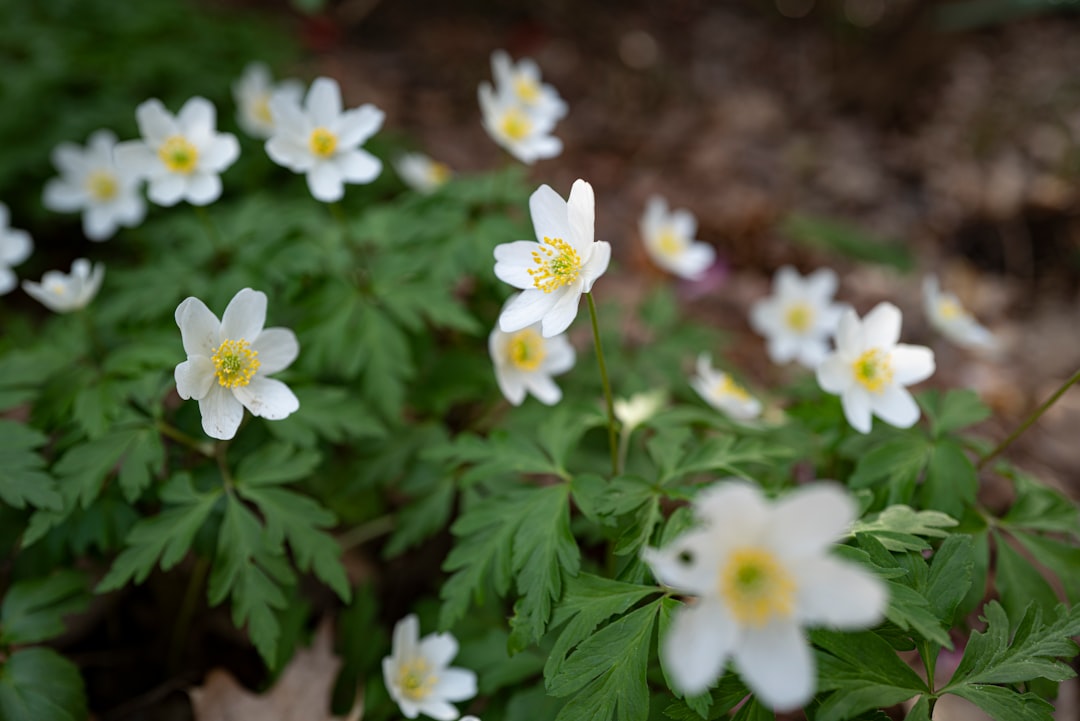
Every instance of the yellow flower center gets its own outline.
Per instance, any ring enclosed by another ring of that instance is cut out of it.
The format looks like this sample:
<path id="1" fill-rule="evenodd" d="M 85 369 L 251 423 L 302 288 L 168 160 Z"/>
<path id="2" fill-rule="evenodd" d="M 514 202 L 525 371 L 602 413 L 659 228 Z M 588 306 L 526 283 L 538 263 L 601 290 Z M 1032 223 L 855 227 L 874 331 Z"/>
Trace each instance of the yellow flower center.
<path id="1" fill-rule="evenodd" d="M 511 364 L 518 369 L 525 371 L 536 371 L 546 355 L 543 338 L 534 330 L 530 327 L 513 334 L 510 338 L 507 345 L 507 355 Z"/>
<path id="2" fill-rule="evenodd" d="M 309 139 L 309 147 L 312 153 L 321 158 L 327 158 L 334 154 L 338 140 L 336 135 L 323 127 L 317 127 L 311 133 Z"/>
<path id="3" fill-rule="evenodd" d="M 950 298 L 944 298 L 939 301 L 937 307 L 938 313 L 943 320 L 953 320 L 962 317 L 965 313 L 963 307 L 956 301 Z"/>
<path id="4" fill-rule="evenodd" d="M 99 170 L 90 173 L 86 178 L 85 185 L 88 192 L 93 198 L 99 201 L 109 201 L 116 197 L 119 187 L 117 180 L 114 174 L 107 171 Z"/>
<path id="5" fill-rule="evenodd" d="M 532 252 L 533 261 L 539 267 L 527 270 L 533 278 L 535 287 L 547 293 L 578 280 L 582 264 L 580 256 L 572 246 L 561 238 L 551 238 L 545 237 L 538 250 Z"/>
<path id="6" fill-rule="evenodd" d="M 65 296 L 68 290 L 67 285 L 62 282 L 57 280 L 54 280 L 46 284 L 46 290 L 53 295 L 58 296 Z"/>
<path id="7" fill-rule="evenodd" d="M 194 171 L 198 162 L 199 153 L 195 146 L 184 137 L 179 135 L 175 135 L 166 139 L 164 143 L 159 147 L 158 154 L 161 160 L 170 171 L 176 173 L 188 174 Z"/>
<path id="8" fill-rule="evenodd" d="M 810 328 L 814 319 L 814 310 L 809 304 L 800 301 L 792 304 L 787 307 L 785 314 L 785 321 L 789 328 L 798 333 L 804 332 Z"/>
<path id="9" fill-rule="evenodd" d="M 273 125 L 273 117 L 271 112 L 269 103 L 271 97 L 269 93 L 262 93 L 252 104 L 252 108 L 253 114 L 259 121 L 268 125 Z"/>
<path id="10" fill-rule="evenodd" d="M 728 558 L 719 575 L 719 593 L 739 623 L 755 627 L 762 627 L 775 618 L 787 618 L 794 612 L 797 586 L 791 576 L 771 551 L 762 548 L 748 547 L 735 550 Z"/>
<path id="11" fill-rule="evenodd" d="M 721 381 L 719 381 L 716 387 L 716 392 L 719 397 L 732 397 L 740 401 L 746 401 L 752 398 L 745 388 L 735 381 L 729 375 L 725 375 Z"/>
<path id="12" fill-rule="evenodd" d="M 657 247 L 660 253 L 665 256 L 672 257 L 678 255 L 683 251 L 684 247 L 682 240 L 671 228 L 664 228 L 660 233 L 657 242 Z"/>
<path id="13" fill-rule="evenodd" d="M 421 657 L 403 663 L 399 666 L 397 676 L 397 684 L 403 696 L 412 701 L 419 702 L 429 696 L 438 681 L 438 677 L 432 673 L 428 662 L 425 658 Z"/>
<path id="14" fill-rule="evenodd" d="M 515 78 L 514 83 L 514 88 L 516 93 L 520 100 L 526 104 L 533 104 L 539 99 L 541 93 L 539 84 L 533 79 L 519 73 Z"/>
<path id="15" fill-rule="evenodd" d="M 888 384 L 892 382 L 893 373 L 890 356 L 879 349 L 866 350 L 852 365 L 855 379 L 868 390 L 874 393 L 881 393 Z"/>
<path id="16" fill-rule="evenodd" d="M 430 182 L 435 185 L 441 185 L 450 179 L 451 173 L 449 166 L 444 163 L 438 162 L 432 162 L 427 169 L 427 175 Z"/>
<path id="17" fill-rule="evenodd" d="M 261 364 L 257 358 L 258 352 L 252 349 L 246 339 L 238 340 L 225 340 L 214 352 L 211 359 L 220 386 L 231 389 L 248 385 L 251 379 Z"/>
<path id="18" fill-rule="evenodd" d="M 510 139 L 516 141 L 520 141 L 527 137 L 531 132 L 532 128 L 532 123 L 526 114 L 521 110 L 517 108 L 510 108 L 503 116 L 500 123 L 500 129 L 505 136 Z"/>

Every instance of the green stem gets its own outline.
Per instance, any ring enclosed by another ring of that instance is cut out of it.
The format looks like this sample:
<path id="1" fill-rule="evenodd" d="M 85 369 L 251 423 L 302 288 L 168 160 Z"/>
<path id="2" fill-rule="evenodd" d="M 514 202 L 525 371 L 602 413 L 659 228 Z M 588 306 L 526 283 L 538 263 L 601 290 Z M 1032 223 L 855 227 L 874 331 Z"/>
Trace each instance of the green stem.
<path id="1" fill-rule="evenodd" d="M 603 390 L 605 396 L 608 419 L 608 431 L 612 465 L 612 474 L 616 477 L 619 473 L 619 461 L 618 444 L 616 438 L 616 422 L 613 404 L 613 397 L 601 343 L 598 319 L 595 303 L 591 293 L 586 293 L 591 318 L 594 341 L 601 378 Z"/>
<path id="2" fill-rule="evenodd" d="M 224 487 L 227 493 L 232 493 L 235 483 L 227 464 L 227 449 L 230 441 L 219 441 L 214 448 L 214 454 L 222 479 Z"/>
<path id="3" fill-rule="evenodd" d="M 392 531 L 396 524 L 396 520 L 392 513 L 373 519 L 342 534 L 338 539 L 339 544 L 344 550 L 360 545 Z"/>
<path id="4" fill-rule="evenodd" d="M 178 429 L 164 421 L 160 419 L 156 421 L 155 426 L 160 433 L 173 439 L 207 457 L 214 457 L 214 447 L 210 442 L 204 441 L 200 441 Z"/>
<path id="5" fill-rule="evenodd" d="M 618 454 L 618 459 L 617 468 L 621 469 L 625 467 L 628 453 L 629 443 L 632 432 L 627 432 L 627 428 L 623 428 L 619 435 Z"/>
<path id="6" fill-rule="evenodd" d="M 1049 409 L 1068 389 L 1080 380 L 1080 370 L 1078 370 L 1043 403 L 1018 427 L 989 453 L 979 460 L 977 467 L 981 469 L 1005 450 Z"/>
<path id="7" fill-rule="evenodd" d="M 199 594 L 203 587 L 210 564 L 209 558 L 199 557 L 196 562 L 189 580 L 176 622 L 170 646 L 169 661 L 169 666 L 175 673 L 183 659 L 183 654 L 190 631 L 192 621 L 198 606 Z"/>

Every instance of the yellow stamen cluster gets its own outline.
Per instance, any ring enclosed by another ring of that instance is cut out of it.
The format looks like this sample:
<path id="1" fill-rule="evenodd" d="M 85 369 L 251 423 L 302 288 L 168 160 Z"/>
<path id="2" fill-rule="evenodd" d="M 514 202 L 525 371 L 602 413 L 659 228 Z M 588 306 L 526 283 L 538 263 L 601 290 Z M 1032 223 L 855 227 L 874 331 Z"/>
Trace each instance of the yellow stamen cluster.
<path id="1" fill-rule="evenodd" d="M 679 236 L 670 228 L 664 228 L 660 233 L 657 242 L 657 249 L 662 255 L 670 257 L 680 254 L 684 249 L 684 244 Z"/>
<path id="2" fill-rule="evenodd" d="M 269 124 L 273 124 L 273 119 L 269 104 L 271 97 L 269 93 L 264 93 L 257 98 L 253 103 L 253 115 L 259 120 L 264 123 Z"/>
<path id="3" fill-rule="evenodd" d="M 964 316 L 965 312 L 962 306 L 956 301 L 950 298 L 944 298 L 939 301 L 937 307 L 938 312 L 942 319 L 949 320 L 953 320 Z"/>
<path id="4" fill-rule="evenodd" d="M 814 310 L 809 304 L 800 301 L 792 304 L 787 307 L 784 318 L 787 325 L 790 329 L 798 333 L 806 332 L 812 325 L 814 318 Z"/>
<path id="5" fill-rule="evenodd" d="M 336 135 L 324 127 L 318 127 L 311 131 L 309 138 L 309 147 L 312 153 L 321 158 L 328 158 L 334 154 L 338 141 L 338 139 Z"/>
<path id="6" fill-rule="evenodd" d="M 505 112 L 500 121 L 500 129 L 504 136 L 515 141 L 520 141 L 529 136 L 532 131 L 532 123 L 527 114 L 518 108 L 511 108 Z"/>
<path id="7" fill-rule="evenodd" d="M 741 624 L 761 628 L 775 618 L 787 618 L 794 612 L 797 587 L 795 581 L 771 551 L 755 547 L 740 548 L 731 553 L 719 574 L 719 592 L 734 616 Z"/>
<path id="8" fill-rule="evenodd" d="M 88 174 L 85 181 L 85 186 L 90 196 L 99 201 L 109 201 L 116 197 L 119 187 L 116 177 L 113 173 L 101 170 L 96 170 Z"/>
<path id="9" fill-rule="evenodd" d="M 866 351 L 851 365 L 856 380 L 868 390 L 874 393 L 880 393 L 892 382 L 893 374 L 890 355 L 878 349 L 874 348 Z"/>
<path id="10" fill-rule="evenodd" d="M 450 179 L 451 173 L 449 166 L 444 163 L 438 162 L 432 162 L 429 166 L 427 172 L 428 178 L 434 185 L 441 185 Z"/>
<path id="11" fill-rule="evenodd" d="M 158 149 L 158 155 L 167 168 L 172 172 L 186 174 L 193 172 L 196 168 L 198 161 L 199 153 L 195 146 L 183 136 L 175 135 L 166 139 Z"/>
<path id="12" fill-rule="evenodd" d="M 246 339 L 238 340 L 225 340 L 214 352 L 211 359 L 220 386 L 231 389 L 248 385 L 261 364 L 257 357 L 258 352 L 252 349 Z"/>
<path id="13" fill-rule="evenodd" d="M 534 80 L 522 74 L 517 74 L 513 83 L 515 91 L 519 99 L 526 104 L 532 104 L 539 100 L 541 93 L 539 84 Z"/>
<path id="14" fill-rule="evenodd" d="M 545 237 L 538 250 L 532 252 L 533 261 L 539 267 L 527 270 L 533 280 L 535 287 L 547 293 L 576 281 L 580 274 L 582 262 L 578 253 L 569 243 L 562 239 Z"/>
<path id="15" fill-rule="evenodd" d="M 730 375 L 724 375 L 722 379 L 718 383 L 716 387 L 716 392 L 719 397 L 733 397 L 741 401 L 746 401 L 751 399 L 751 397 L 744 387 L 732 379 Z"/>
<path id="16" fill-rule="evenodd" d="M 426 698 L 432 691 L 438 681 L 438 676 L 432 673 L 429 662 L 424 658 L 420 657 L 403 663 L 399 666 L 397 676 L 397 684 L 403 696 L 412 701 L 419 702 Z"/>
<path id="17" fill-rule="evenodd" d="M 524 371 L 535 371 L 540 365 L 546 354 L 543 338 L 533 328 L 527 328 L 513 334 L 507 344 L 507 355 L 510 362 L 514 367 Z"/>

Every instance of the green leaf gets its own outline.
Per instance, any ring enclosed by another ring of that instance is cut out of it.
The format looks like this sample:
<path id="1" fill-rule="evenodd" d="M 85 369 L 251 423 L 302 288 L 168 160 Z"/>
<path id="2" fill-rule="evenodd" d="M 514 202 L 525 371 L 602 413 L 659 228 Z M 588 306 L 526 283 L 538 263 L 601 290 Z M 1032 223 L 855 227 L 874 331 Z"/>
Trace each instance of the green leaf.
<path id="1" fill-rule="evenodd" d="M 854 472 L 848 480 L 848 485 L 852 488 L 862 488 L 884 483 L 894 487 L 913 486 L 921 474 L 929 459 L 931 447 L 925 439 L 914 435 L 906 435 L 893 439 L 873 448 L 859 458 Z"/>
<path id="2" fill-rule="evenodd" d="M 991 412 L 974 391 L 967 389 L 949 391 L 942 396 L 936 389 L 918 394 L 916 398 L 930 421 L 931 435 L 935 438 L 940 438 L 945 435 L 981 422 L 990 416 Z"/>
<path id="3" fill-rule="evenodd" d="M 753 480 L 751 474 L 755 468 L 766 466 L 791 457 L 792 453 L 788 448 L 756 438 L 748 438 L 731 435 L 707 438 L 693 447 L 673 471 L 671 478 L 661 478 L 661 484 L 667 483 L 674 479 L 701 472 L 715 472 Z"/>
<path id="4" fill-rule="evenodd" d="M 975 565 L 973 540 L 971 536 L 956 534 L 946 539 L 933 556 L 927 583 L 926 596 L 935 615 L 951 627 L 959 603 L 965 598 L 972 583 Z"/>
<path id="5" fill-rule="evenodd" d="M 873 536 L 890 551 L 921 551 L 930 548 L 929 544 L 918 537 L 943 538 L 949 534 L 943 529 L 957 526 L 957 521 L 945 514 L 937 511 L 916 511 L 907 505 L 892 505 L 867 520 L 856 521 L 852 526 L 851 534 L 868 534 Z"/>
<path id="6" fill-rule="evenodd" d="M 929 701 L 928 697 L 923 694 L 904 718 L 904 721 L 932 721 L 930 716 Z"/>
<path id="7" fill-rule="evenodd" d="M 962 518 L 965 508 L 973 506 L 978 488 L 978 479 L 975 466 L 957 442 L 952 440 L 940 440 L 933 446 L 922 491 L 923 505 L 943 512 L 955 518 Z"/>
<path id="8" fill-rule="evenodd" d="M 1080 538 L 1080 507 L 1057 491 L 1047 487 L 1022 474 L 1010 474 L 1013 478 L 1017 498 L 1001 521 L 1000 525 L 1041 531 L 1066 533 L 1076 538 Z"/>
<path id="9" fill-rule="evenodd" d="M 906 247 L 897 242 L 879 237 L 856 225 L 834 219 L 799 213 L 792 213 L 783 220 L 782 231 L 797 242 L 812 247 L 836 253 L 859 260 L 893 266 L 901 270 L 909 270 L 913 265 L 913 260 Z"/>
<path id="10" fill-rule="evenodd" d="M 87 717 L 87 705 L 82 678 L 77 667 L 70 661 L 51 649 L 36 647 L 17 651 L 0 665 L 0 717 L 6 721 L 84 721 Z"/>
<path id="11" fill-rule="evenodd" d="M 964 698 L 978 706 L 996 721 L 1053 721 L 1054 708 L 1050 703 L 1033 693 L 1019 693 L 1007 688 L 974 684 L 960 686 L 948 692 Z"/>
<path id="12" fill-rule="evenodd" d="M 47 640 L 63 633 L 65 616 L 82 611 L 90 600 L 86 579 L 82 574 L 65 569 L 45 578 L 30 579 L 17 582 L 8 589 L 0 609 L 0 643 L 23 645 Z"/>
<path id="13" fill-rule="evenodd" d="M 437 471 L 431 474 L 430 482 L 423 489 L 402 488 L 403 491 L 417 494 L 414 500 L 405 506 L 397 513 L 395 530 L 383 550 L 384 557 L 392 558 L 433 535 L 440 530 L 449 522 L 453 508 L 453 502 L 456 494 L 453 480 L 439 475 Z"/>
<path id="14" fill-rule="evenodd" d="M 1050 537 L 1019 531 L 1012 531 L 1011 535 L 1036 559 L 1038 563 L 1053 572 L 1064 589 L 1068 599 L 1074 603 L 1080 600 L 1080 548 L 1073 544 L 1063 542 Z"/>
<path id="15" fill-rule="evenodd" d="M 235 473 L 237 486 L 269 486 L 292 482 L 310 476 L 321 460 L 320 453 L 312 450 L 296 450 L 286 445 L 270 445 L 248 455 L 239 463 Z"/>
<path id="16" fill-rule="evenodd" d="M 497 431 L 485 439 L 469 433 L 462 434 L 452 440 L 429 448 L 423 455 L 425 459 L 441 464 L 448 470 L 460 467 L 467 467 L 460 480 L 463 487 L 481 481 L 488 481 L 500 476 L 518 476 L 522 474 L 552 474 L 565 478 L 566 472 L 553 459 L 531 439 L 515 433 Z"/>
<path id="17" fill-rule="evenodd" d="M 357 336 L 356 350 L 360 350 L 362 361 L 361 385 L 364 391 L 364 397 L 387 421 L 396 421 L 404 404 L 406 382 L 415 372 L 406 334 L 385 313 L 375 306 L 367 305 L 362 308 L 360 324 L 353 331 Z"/>
<path id="18" fill-rule="evenodd" d="M 867 552 L 873 565 L 885 569 L 903 569 L 907 571 L 906 577 L 895 579 L 887 576 L 885 582 L 889 596 L 889 601 L 885 611 L 886 617 L 902 629 L 913 630 L 923 638 L 933 641 L 944 647 L 953 648 L 947 631 L 932 610 L 924 593 L 928 571 L 924 561 L 916 554 L 908 553 L 906 566 L 900 564 L 892 554 L 876 539 L 865 534 L 860 534 L 856 537 L 860 547 Z M 913 577 L 913 571 L 919 573 L 919 577 Z"/>
<path id="19" fill-rule="evenodd" d="M 45 462 L 35 450 L 47 442 L 47 436 L 24 424 L 0 418 L 0 500 L 17 509 L 30 507 L 57 510 L 62 509 L 62 499 L 56 488 L 55 480 L 44 470 Z"/>
<path id="20" fill-rule="evenodd" d="M 765 706 L 757 698 L 752 698 L 749 702 L 740 707 L 731 721 L 775 721 L 775 715 L 772 710 Z"/>
<path id="21" fill-rule="evenodd" d="M 1051 612 L 1059 602 L 1057 594 L 1042 573 L 1026 558 L 1017 551 L 1010 542 L 1006 534 L 994 531 L 992 535 L 994 539 L 997 553 L 996 575 L 993 582 L 998 591 L 1002 605 L 1009 614 L 1014 616 L 1019 615 L 1033 600 L 1045 612 Z"/>
<path id="22" fill-rule="evenodd" d="M 306 448 L 314 448 L 322 440 L 337 443 L 363 438 L 379 438 L 385 436 L 385 430 L 377 418 L 356 402 L 349 390 L 341 387 L 320 386 L 294 387 L 292 387 L 300 403 L 301 412 L 292 414 L 287 418 L 266 424 L 267 430 L 274 436 L 289 443 Z"/>

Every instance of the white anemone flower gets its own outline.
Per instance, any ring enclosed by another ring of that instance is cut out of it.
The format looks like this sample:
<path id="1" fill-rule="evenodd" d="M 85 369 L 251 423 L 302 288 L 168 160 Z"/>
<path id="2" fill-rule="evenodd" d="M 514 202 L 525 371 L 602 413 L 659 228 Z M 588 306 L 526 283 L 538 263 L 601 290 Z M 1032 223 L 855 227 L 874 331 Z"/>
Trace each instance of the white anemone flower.
<path id="1" fill-rule="evenodd" d="M 509 94 L 532 115 L 560 120 L 567 114 L 568 106 L 552 85 L 543 83 L 540 69 L 536 62 L 530 58 L 523 58 L 515 64 L 508 53 L 502 50 L 497 50 L 492 53 L 491 62 L 494 81 L 498 92 L 505 92 Z"/>
<path id="2" fill-rule="evenodd" d="M 710 354 L 704 353 L 698 356 L 696 364 L 696 374 L 690 381 L 691 385 L 706 402 L 714 408 L 723 412 L 732 418 L 740 421 L 753 420 L 761 414 L 762 404 L 729 374 L 713 369 Z"/>
<path id="3" fill-rule="evenodd" d="M 135 227 L 141 223 L 146 214 L 146 204 L 140 192 L 141 178 L 137 173 L 122 170 L 115 164 L 114 151 L 117 144 L 116 136 L 110 130 L 98 130 L 91 135 L 85 148 L 69 143 L 62 143 L 53 150 L 52 161 L 61 176 L 46 183 L 43 195 L 43 203 L 47 209 L 59 212 L 82 211 L 83 233 L 92 241 L 103 241 L 113 236 L 119 227 Z"/>
<path id="4" fill-rule="evenodd" d="M 522 240 L 501 244 L 494 249 L 495 264 L 494 271 L 497 278 L 525 291 L 513 298 L 503 307 L 498 325 L 505 332 L 511 333 L 541 321 L 542 336 L 549 338 L 565 331 L 576 317 L 581 294 L 590 292 L 594 283 L 608 268 L 611 249 L 607 242 L 594 240 L 595 199 L 592 185 L 580 179 L 573 184 L 568 203 L 547 185 L 543 185 L 530 196 L 530 213 L 538 242 Z"/>
<path id="5" fill-rule="evenodd" d="M 845 415 L 851 426 L 863 434 L 870 431 L 874 414 L 890 425 L 901 428 L 912 427 L 920 417 L 919 407 L 906 386 L 925 380 L 933 374 L 935 367 L 933 351 L 926 347 L 898 343 L 902 321 L 901 311 L 890 303 L 880 303 L 861 320 L 853 310 L 847 309 L 843 313 L 836 336 L 837 348 L 816 369 L 818 384 L 827 392 L 840 395 Z"/>
<path id="6" fill-rule="evenodd" d="M 40 283 L 24 279 L 22 286 L 25 292 L 53 311 L 59 313 L 66 313 L 81 309 L 90 303 L 96 295 L 102 283 L 105 269 L 102 263 L 92 266 L 89 260 L 81 258 L 73 262 L 70 274 L 57 271 L 46 271 Z"/>
<path id="7" fill-rule="evenodd" d="M 190 296 L 177 307 L 175 317 L 188 358 L 175 368 L 175 380 L 180 398 L 198 400 L 204 431 L 213 438 L 227 440 L 235 435 L 246 407 L 253 415 L 273 420 L 282 419 L 299 409 L 299 401 L 285 383 L 267 376 L 287 368 L 299 354 L 298 342 L 293 332 L 285 328 L 264 328 L 267 300 L 265 293 L 246 288 L 238 292 L 229 303 L 220 322 L 201 300 Z"/>
<path id="8" fill-rule="evenodd" d="M 990 351 L 997 348 L 997 340 L 991 332 L 977 321 L 971 313 L 966 310 L 954 294 L 942 291 L 937 276 L 930 275 L 925 278 L 923 284 L 923 296 L 925 313 L 932 326 L 959 346 L 974 350 Z"/>
<path id="9" fill-rule="evenodd" d="M 447 182 L 452 177 L 452 171 L 445 163 L 439 162 L 422 153 L 414 152 L 401 155 L 394 162 L 394 166 L 400 178 L 412 189 L 423 194 L 430 194 Z"/>
<path id="10" fill-rule="evenodd" d="M 815 693 L 816 681 L 815 661 L 802 630 L 804 626 L 825 626 L 837 629 L 863 629 L 880 622 L 888 598 L 883 584 L 868 570 L 828 554 L 829 547 L 846 533 L 858 513 L 849 493 L 838 485 L 823 482 L 801 488 L 774 502 L 768 501 L 756 486 L 740 481 L 722 482 L 698 495 L 693 508 L 700 525 L 682 534 L 662 549 L 645 549 L 643 556 L 659 582 L 697 598 L 674 612 L 671 625 L 661 642 L 660 655 L 673 686 L 686 695 L 704 692 L 722 673 L 729 658 L 759 701 L 781 712 L 805 705 Z"/>
<path id="11" fill-rule="evenodd" d="M 805 367 L 812 369 L 817 367 L 829 352 L 829 342 L 836 330 L 845 306 L 831 301 L 837 287 L 837 276 L 831 269 L 821 268 L 803 278 L 792 266 L 783 266 L 774 274 L 773 295 L 756 302 L 751 308 L 750 323 L 757 332 L 766 337 L 769 357 L 774 363 L 781 364 L 796 360 Z"/>
<path id="12" fill-rule="evenodd" d="M 247 65 L 240 79 L 235 82 L 232 89 L 237 108 L 237 121 L 240 126 L 249 136 L 260 139 L 268 139 L 273 133 L 275 126 L 270 107 L 272 97 L 280 94 L 299 103 L 304 91 L 303 83 L 295 79 L 288 79 L 275 84 L 269 68 L 264 63 L 254 62 Z"/>
<path id="13" fill-rule="evenodd" d="M 507 334 L 496 326 L 489 336 L 489 351 L 494 367 L 497 383 L 505 398 L 515 406 L 522 403 L 528 392 L 547 405 L 554 405 L 562 399 L 562 393 L 551 377 L 571 369 L 575 362 L 575 352 L 566 335 L 562 334 L 547 338 L 541 335 L 539 322 L 521 329 Z"/>
<path id="14" fill-rule="evenodd" d="M 33 246 L 30 234 L 24 230 L 9 227 L 9 211 L 7 205 L 0 201 L 0 295 L 6 294 L 15 288 L 17 284 L 17 279 L 10 267 L 20 264 L 30 256 Z"/>
<path id="15" fill-rule="evenodd" d="M 210 204 L 221 196 L 222 184 L 219 175 L 234 163 L 239 155 L 239 143 L 233 134 L 216 132 L 216 107 L 203 97 L 193 97 L 186 102 L 175 116 L 168 112 L 159 99 L 149 99 L 136 108 L 136 118 L 142 140 L 120 142 L 113 153 L 120 171 L 133 173 L 148 180 L 147 195 L 152 202 L 162 206 L 172 206 L 183 200 L 198 206 Z"/>
<path id="16" fill-rule="evenodd" d="M 661 196 L 651 196 L 640 222 L 640 231 L 646 250 L 653 261 L 661 268 L 679 277 L 691 280 L 698 280 L 715 261 L 716 251 L 710 244 L 694 240 L 697 229 L 697 220 L 691 212 L 682 209 L 669 211 L 667 203 Z"/>
<path id="17" fill-rule="evenodd" d="M 535 114 L 519 102 L 513 93 L 505 89 L 495 90 L 486 81 L 479 86 L 478 94 L 483 126 L 493 140 L 521 162 L 532 165 L 536 160 L 557 157 L 562 151 L 563 145 L 560 139 L 551 134 L 557 121 L 554 115 Z"/>
<path id="18" fill-rule="evenodd" d="M 380 129 L 384 120 L 384 111 L 369 103 L 344 111 L 338 81 L 327 77 L 319 77 L 311 84 L 302 107 L 298 99 L 276 94 L 269 103 L 275 126 L 274 133 L 266 143 L 266 151 L 274 162 L 297 173 L 304 173 L 312 195 L 321 202 L 336 202 L 344 196 L 344 184 L 370 184 L 382 171 L 382 161 L 360 146 Z"/>
<path id="19" fill-rule="evenodd" d="M 384 681 L 392 699 L 397 703 L 404 716 L 413 720 L 421 713 L 439 721 L 453 721 L 459 718 L 459 711 L 451 702 L 468 700 L 477 694 L 477 677 L 473 671 L 448 665 L 458 652 L 458 643 L 451 633 L 438 633 L 419 638 L 419 623 L 416 615 L 410 614 L 396 623 L 393 634 L 391 655 L 382 659 Z"/>
<path id="20" fill-rule="evenodd" d="M 622 433 L 628 434 L 654 416 L 665 404 L 667 396 L 664 390 L 655 390 L 653 391 L 634 394 L 628 399 L 615 399 L 613 403 L 613 412 L 620 424 Z"/>

